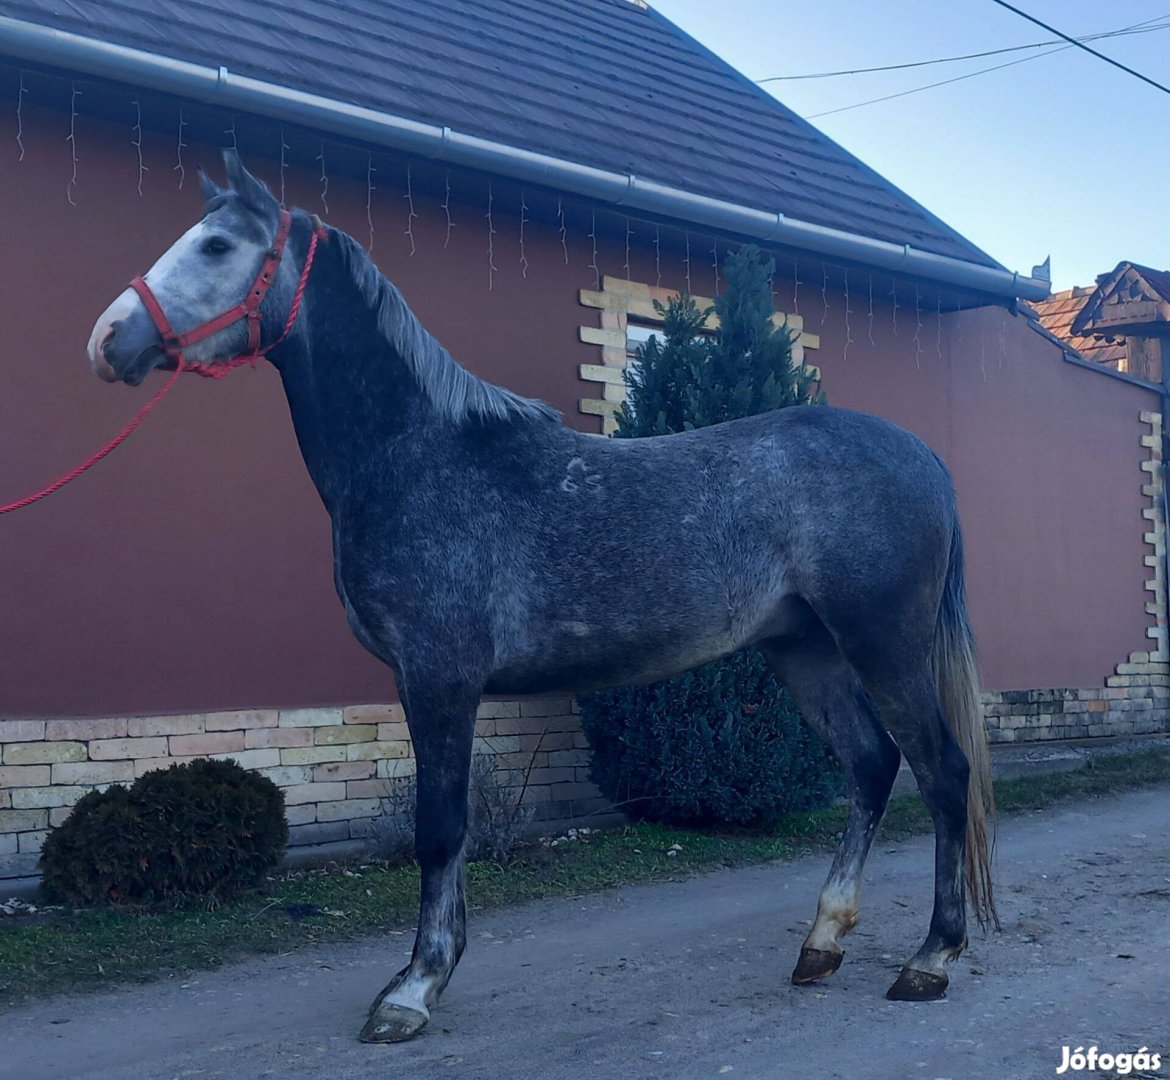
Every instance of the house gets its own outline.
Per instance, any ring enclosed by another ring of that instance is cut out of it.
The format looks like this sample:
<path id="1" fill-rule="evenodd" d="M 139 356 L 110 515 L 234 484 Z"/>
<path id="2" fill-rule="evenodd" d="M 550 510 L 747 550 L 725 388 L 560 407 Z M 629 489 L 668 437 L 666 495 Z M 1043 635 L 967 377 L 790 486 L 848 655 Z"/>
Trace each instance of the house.
<path id="1" fill-rule="evenodd" d="M 1064 341 L 1082 357 L 1155 383 L 1162 382 L 1170 331 L 1170 273 L 1123 261 L 1111 273 L 1100 275 L 1094 288 L 1075 287 L 1031 304 L 1041 325 L 1048 331 Z"/>
<path id="2" fill-rule="evenodd" d="M 474 372 L 554 404 L 569 423 L 602 436 L 621 398 L 629 343 L 656 323 L 652 301 L 678 289 L 714 296 L 726 250 L 752 239 L 776 257 L 775 306 L 833 403 L 879 413 L 921 434 L 952 466 L 965 525 L 969 582 L 991 737 L 1009 741 L 1167 730 L 1167 662 L 1160 386 L 1083 360 L 1019 308 L 1048 295 L 1047 280 L 1011 272 L 642 3 L 625 0 L 436 0 L 432 4 L 323 5 L 300 0 L 218 0 L 162 7 L 144 0 L 8 0 L 0 25 L 0 171 L 7 218 L 0 265 L 5 361 L 0 369 L 0 497 L 12 498 L 38 487 L 117 432 L 144 397 L 94 380 L 82 353 L 94 317 L 192 221 L 199 208 L 194 168 L 234 145 L 284 202 L 308 207 L 361 240 L 430 330 Z M 83 791 L 199 754 L 229 754 L 285 786 L 294 843 L 347 842 L 362 835 L 388 781 L 411 770 L 410 745 L 389 673 L 357 647 L 333 593 L 328 523 L 302 467 L 276 374 L 265 366 L 222 383 L 184 382 L 115 456 L 75 485 L 0 524 L 4 616 L 0 631 L 0 877 L 31 872 L 41 840 Z M 480 742 L 506 768 L 533 767 L 528 787 L 545 819 L 602 809 L 571 701 L 486 701 L 481 711 Z"/>

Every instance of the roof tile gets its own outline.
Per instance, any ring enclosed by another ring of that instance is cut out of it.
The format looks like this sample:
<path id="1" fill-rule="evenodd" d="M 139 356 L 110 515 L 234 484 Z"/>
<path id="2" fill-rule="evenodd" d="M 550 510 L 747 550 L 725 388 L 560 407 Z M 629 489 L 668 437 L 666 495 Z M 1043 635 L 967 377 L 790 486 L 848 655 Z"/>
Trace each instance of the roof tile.
<path id="1" fill-rule="evenodd" d="M 621 0 L 321 0 L 5 0 L 5 15 L 195 63 L 227 67 L 234 72 L 612 171 L 624 171 L 712 197 L 993 267 L 995 261 L 655 12 Z"/>

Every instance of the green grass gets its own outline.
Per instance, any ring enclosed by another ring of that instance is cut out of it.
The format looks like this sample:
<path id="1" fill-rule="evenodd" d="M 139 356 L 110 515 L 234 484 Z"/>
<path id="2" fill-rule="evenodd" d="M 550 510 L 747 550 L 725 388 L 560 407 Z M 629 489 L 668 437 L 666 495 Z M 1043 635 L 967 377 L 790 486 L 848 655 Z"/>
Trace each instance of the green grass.
<path id="1" fill-rule="evenodd" d="M 288 873 L 272 880 L 265 893 L 211 909 L 195 907 L 157 913 L 106 911 L 51 912 L 40 921 L 0 917 L 0 1005 L 53 993 L 162 977 L 180 978 L 192 970 L 213 968 L 248 955 L 282 953 L 368 934 L 409 931 L 415 922 L 418 878 L 417 868 L 354 867 Z M 835 806 L 820 811 L 790 815 L 771 833 L 707 833 L 642 823 L 595 832 L 587 841 L 527 850 L 506 869 L 482 862 L 468 866 L 468 896 L 473 912 L 544 898 L 575 895 L 618 885 L 683 877 L 705 870 L 759 863 L 832 847 L 845 822 L 845 807 Z M 1170 751 L 1157 750 L 1095 759 L 1080 770 L 997 782 L 996 792 L 1001 814 L 1037 810 L 1069 797 L 1094 797 L 1170 781 Z M 917 795 L 892 799 L 880 832 L 884 841 L 897 840 L 930 831 L 930 818 Z M 293 918 L 289 905 L 312 905 L 304 918 Z"/>

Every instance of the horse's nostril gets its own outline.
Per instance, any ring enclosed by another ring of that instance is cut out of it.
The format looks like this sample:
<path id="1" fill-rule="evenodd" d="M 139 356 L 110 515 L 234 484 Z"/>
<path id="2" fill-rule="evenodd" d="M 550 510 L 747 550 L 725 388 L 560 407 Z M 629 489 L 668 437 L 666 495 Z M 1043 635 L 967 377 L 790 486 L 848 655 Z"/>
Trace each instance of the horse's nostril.
<path id="1" fill-rule="evenodd" d="M 98 347 L 98 352 L 104 360 L 105 348 L 112 343 L 116 332 L 112 325 L 107 331 L 101 340 Z"/>

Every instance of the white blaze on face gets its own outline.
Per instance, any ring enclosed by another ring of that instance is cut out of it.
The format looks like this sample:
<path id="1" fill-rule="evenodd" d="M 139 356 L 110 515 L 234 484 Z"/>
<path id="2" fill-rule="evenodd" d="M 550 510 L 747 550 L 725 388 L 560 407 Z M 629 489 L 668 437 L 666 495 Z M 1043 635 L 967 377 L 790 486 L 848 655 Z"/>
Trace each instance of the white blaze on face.
<path id="1" fill-rule="evenodd" d="M 266 246 L 251 239 L 245 240 L 216 227 L 217 212 L 190 228 L 163 254 L 144 276 L 175 331 L 180 334 L 203 324 L 235 306 L 243 299 L 252 283 Z M 103 378 L 114 379 L 114 371 L 102 354 L 102 347 L 116 331 L 113 324 L 144 308 L 141 299 L 133 289 L 126 288 L 96 320 L 86 350 L 92 370 Z M 206 362 L 223 358 L 242 347 L 244 336 L 243 324 L 235 324 L 184 351 L 192 359 Z M 211 255 L 202 250 L 207 237 L 221 232 L 234 245 L 227 254 Z"/>
<path id="2" fill-rule="evenodd" d="M 99 317 L 94 326 L 87 344 L 87 354 L 92 372 L 107 381 L 113 381 L 115 377 L 113 368 L 102 354 L 101 348 L 113 332 L 113 325 L 116 321 L 127 318 L 137 305 L 141 305 L 141 300 L 133 289 L 127 287 Z"/>

